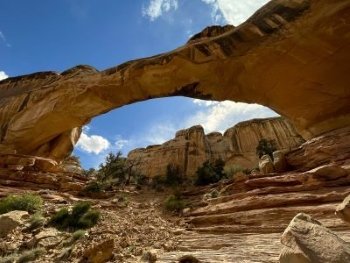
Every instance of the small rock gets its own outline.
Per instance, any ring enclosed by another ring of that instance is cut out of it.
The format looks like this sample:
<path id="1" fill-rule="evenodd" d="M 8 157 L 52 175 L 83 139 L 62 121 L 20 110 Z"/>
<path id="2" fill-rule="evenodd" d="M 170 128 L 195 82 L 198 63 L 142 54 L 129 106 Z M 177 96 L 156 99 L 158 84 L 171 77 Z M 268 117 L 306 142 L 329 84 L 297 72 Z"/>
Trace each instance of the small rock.
<path id="1" fill-rule="evenodd" d="M 189 208 L 184 208 L 182 211 L 183 215 L 186 215 L 190 213 L 191 209 Z"/>
<path id="2" fill-rule="evenodd" d="M 108 261 L 113 258 L 114 241 L 113 239 L 109 239 L 99 244 L 95 245 L 84 252 L 83 260 L 81 262 L 98 263 L 103 263 Z"/>
<path id="3" fill-rule="evenodd" d="M 143 253 L 141 260 L 145 262 L 152 263 L 153 263 L 157 261 L 157 255 L 156 251 L 152 250 L 150 251 L 146 251 L 148 252 Z"/>
<path id="4" fill-rule="evenodd" d="M 28 212 L 24 211 L 12 211 L 5 214 L 1 215 L 0 216 L 0 237 L 4 237 L 6 236 L 13 230 L 17 227 L 25 224 L 26 220 L 30 217 L 29 216 Z"/>
<path id="5" fill-rule="evenodd" d="M 178 261 L 180 263 L 201 263 L 201 261 L 197 259 L 197 258 L 192 255 L 185 255 L 181 257 L 180 257 Z"/>

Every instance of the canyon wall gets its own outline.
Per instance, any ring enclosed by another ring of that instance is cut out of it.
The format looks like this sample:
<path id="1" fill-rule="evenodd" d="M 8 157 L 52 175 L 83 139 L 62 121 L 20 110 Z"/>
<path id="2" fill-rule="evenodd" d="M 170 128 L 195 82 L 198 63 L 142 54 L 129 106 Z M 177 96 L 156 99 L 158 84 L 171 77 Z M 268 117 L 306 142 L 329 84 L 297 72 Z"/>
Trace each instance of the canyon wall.
<path id="1" fill-rule="evenodd" d="M 275 140 L 277 149 L 289 150 L 300 145 L 303 141 L 289 122 L 285 119 L 277 116 L 276 118 L 258 119 L 242 122 L 226 130 L 224 134 L 216 132 L 205 134 L 202 126 L 194 126 L 188 129 L 178 131 L 173 139 L 161 145 L 153 145 L 146 148 L 135 149 L 129 153 L 128 160 L 138 163 L 137 169 L 147 176 L 153 177 L 159 175 L 165 175 L 166 171 L 167 165 L 172 164 L 177 165 L 184 174 L 188 176 L 194 176 L 197 169 L 207 160 L 215 160 L 220 158 L 228 164 L 234 164 L 249 168 L 257 167 L 258 159 L 256 153 L 256 148 L 260 139 L 271 139 Z"/>
<path id="2" fill-rule="evenodd" d="M 272 0 L 244 23 L 236 27 L 230 26 L 221 28 L 211 27 L 196 35 L 187 44 L 170 52 L 147 58 L 127 62 L 123 64 L 103 71 L 99 71 L 89 66 L 78 66 L 60 73 L 54 72 L 44 72 L 10 78 L 0 82 L 0 153 L 13 153 L 46 157 L 60 161 L 70 154 L 80 134 L 80 127 L 90 122 L 92 118 L 127 104 L 148 99 L 171 96 L 181 96 L 220 101 L 227 100 L 263 104 L 289 119 L 304 138 L 311 138 L 329 131 L 348 126 L 350 122 L 350 91 L 349 87 L 350 77 L 349 65 L 350 61 L 350 2 L 346 0 Z"/>

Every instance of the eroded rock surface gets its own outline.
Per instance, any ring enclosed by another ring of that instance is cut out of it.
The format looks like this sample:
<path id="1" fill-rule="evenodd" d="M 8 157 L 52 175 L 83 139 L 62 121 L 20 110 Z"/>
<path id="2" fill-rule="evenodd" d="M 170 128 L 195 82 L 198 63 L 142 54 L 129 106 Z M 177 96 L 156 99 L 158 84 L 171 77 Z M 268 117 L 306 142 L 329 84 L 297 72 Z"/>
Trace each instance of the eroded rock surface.
<path id="1" fill-rule="evenodd" d="M 287 117 L 305 138 L 310 138 L 328 131 L 349 125 L 350 119 L 349 60 L 350 1 L 346 0 L 273 0 L 240 26 L 200 34 L 198 39 L 170 52 L 153 57 L 132 61 L 100 72 L 90 66 L 78 66 L 61 73 L 45 72 L 6 79 L 0 82 L 0 152 L 12 152 L 52 158 L 56 160 L 61 160 L 70 153 L 81 132 L 80 127 L 90 121 L 93 117 L 130 103 L 153 98 L 178 95 L 211 100 L 229 100 L 262 104 Z"/>
<path id="2" fill-rule="evenodd" d="M 345 263 L 350 262 L 350 245 L 340 238 L 332 231 L 324 227 L 321 223 L 310 216 L 302 213 L 300 213 L 292 220 L 290 224 L 284 232 L 281 238 L 281 241 L 284 246 L 280 256 L 280 263 Z"/>
<path id="3" fill-rule="evenodd" d="M 168 141 L 161 145 L 153 145 L 146 148 L 136 149 L 130 152 L 128 156 L 128 160 L 138 164 L 137 169 L 146 175 L 151 177 L 166 174 L 167 165 L 177 165 L 183 174 L 189 176 L 194 176 L 198 167 L 200 167 L 206 160 L 214 161 L 219 158 L 225 161 L 226 165 L 239 165 L 243 167 L 250 168 L 256 167 L 258 163 L 258 158 L 256 154 L 256 147 L 262 138 L 275 140 L 277 149 L 289 150 L 299 146 L 303 141 L 288 121 L 282 118 L 269 118 L 267 119 L 258 119 L 242 122 L 225 131 L 223 135 L 219 132 L 215 132 L 205 135 L 204 130 L 201 126 L 196 126 L 183 130 L 177 132 L 174 139 Z"/>
<path id="4" fill-rule="evenodd" d="M 344 199 L 342 203 L 337 206 L 335 214 L 344 221 L 350 224 L 350 195 Z"/>
<path id="5" fill-rule="evenodd" d="M 24 224 L 27 219 L 28 221 L 29 216 L 28 212 L 24 211 L 12 211 L 1 215 L 0 216 L 0 238 L 4 237 L 17 227 Z"/>

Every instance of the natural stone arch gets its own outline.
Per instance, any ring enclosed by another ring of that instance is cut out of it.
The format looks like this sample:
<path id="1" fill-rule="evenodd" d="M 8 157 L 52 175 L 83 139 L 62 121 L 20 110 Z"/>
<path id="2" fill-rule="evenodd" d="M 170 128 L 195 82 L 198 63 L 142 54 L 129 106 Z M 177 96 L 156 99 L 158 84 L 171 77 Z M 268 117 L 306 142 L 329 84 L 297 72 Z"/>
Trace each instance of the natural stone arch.
<path id="1" fill-rule="evenodd" d="M 62 73 L 46 72 L 6 79 L 0 83 L 0 148 L 2 152 L 15 150 L 19 153 L 51 157 L 60 160 L 71 151 L 80 134 L 80 127 L 88 122 L 94 117 L 127 104 L 152 98 L 181 95 L 189 97 L 221 101 L 228 100 L 262 104 L 288 118 L 306 139 L 324 132 L 349 125 L 350 121 L 350 90 L 348 86 L 350 78 L 349 66 L 350 58 L 349 46 L 350 42 L 350 2 L 346 0 L 273 0 L 239 27 L 209 28 L 193 38 L 184 46 L 170 52 L 152 57 L 128 62 L 116 67 L 100 72 L 90 66 L 78 66 Z"/>

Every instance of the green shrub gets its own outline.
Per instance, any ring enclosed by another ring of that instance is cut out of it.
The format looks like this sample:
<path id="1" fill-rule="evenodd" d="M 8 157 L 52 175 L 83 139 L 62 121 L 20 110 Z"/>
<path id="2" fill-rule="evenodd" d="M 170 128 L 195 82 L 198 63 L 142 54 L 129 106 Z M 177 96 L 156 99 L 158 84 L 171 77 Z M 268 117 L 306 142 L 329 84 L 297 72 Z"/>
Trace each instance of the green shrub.
<path id="1" fill-rule="evenodd" d="M 86 232 L 83 230 L 79 230 L 75 231 L 72 235 L 72 237 L 71 237 L 73 241 L 79 240 L 80 239 L 84 237 Z"/>
<path id="2" fill-rule="evenodd" d="M 257 147 L 256 148 L 256 153 L 260 159 L 263 155 L 269 155 L 273 161 L 273 152 L 276 151 L 277 147 L 276 146 L 276 141 L 274 140 L 261 139 L 259 142 Z"/>
<path id="3" fill-rule="evenodd" d="M 104 191 L 104 184 L 100 182 L 96 181 L 92 181 L 90 182 L 84 187 L 83 192 L 98 193 Z"/>
<path id="4" fill-rule="evenodd" d="M 41 213 L 38 212 L 31 216 L 31 217 L 29 221 L 30 225 L 29 224 L 28 230 L 33 230 L 38 228 L 44 226 L 45 222 L 45 218 L 43 217 Z"/>
<path id="5" fill-rule="evenodd" d="M 223 170 L 224 164 L 224 162 L 220 159 L 215 160 L 217 161 L 212 162 L 208 161 L 204 162 L 202 166 L 198 168 L 196 172 L 196 176 L 195 185 L 206 185 L 210 184 L 215 183 L 226 177 L 226 176 Z"/>
<path id="6" fill-rule="evenodd" d="M 36 249 L 29 250 L 22 252 L 22 253 L 19 257 L 17 261 L 19 263 L 24 263 L 34 261 L 40 256 L 45 253 L 45 250 L 42 248 L 34 248 Z"/>
<path id="7" fill-rule="evenodd" d="M 91 204 L 87 202 L 79 202 L 73 207 L 70 213 L 67 208 L 62 208 L 55 214 L 51 218 L 49 224 L 54 226 L 59 229 L 73 230 L 80 229 L 85 229 L 93 227 L 98 221 L 100 217 L 100 212 L 96 210 L 91 210 Z"/>
<path id="8" fill-rule="evenodd" d="M 40 210 L 43 204 L 43 201 L 41 197 L 37 195 L 26 193 L 28 194 L 18 195 L 10 195 L 0 200 L 0 214 L 3 214 L 12 211 L 16 210 L 27 211 L 31 213 L 35 212 Z"/>
<path id="9" fill-rule="evenodd" d="M 15 253 L 8 255 L 4 257 L 0 258 L 0 263 L 12 263 L 14 262 L 19 263 L 23 263 L 35 261 L 37 258 L 43 254 L 44 254 L 45 250 L 42 248 L 34 248 L 36 249 L 26 250 L 20 253 L 22 254 Z"/>
<path id="10" fill-rule="evenodd" d="M 176 195 L 171 195 L 165 200 L 164 205 L 166 209 L 167 210 L 173 212 L 180 212 L 185 208 L 186 204 L 185 202 L 180 196 Z"/>

